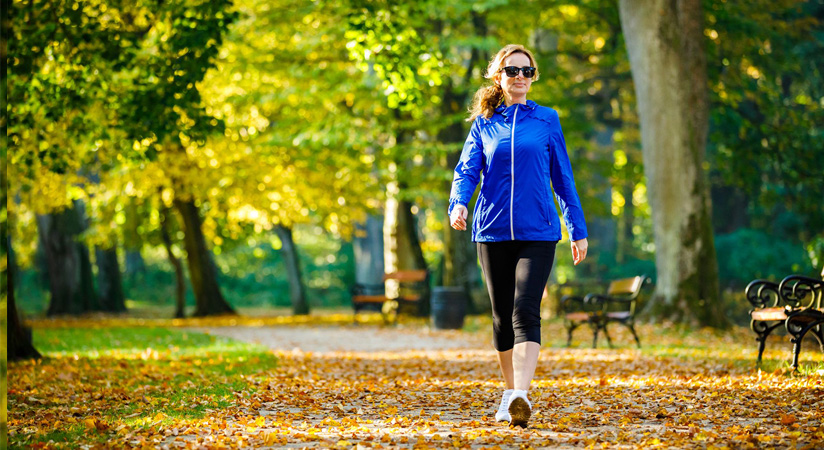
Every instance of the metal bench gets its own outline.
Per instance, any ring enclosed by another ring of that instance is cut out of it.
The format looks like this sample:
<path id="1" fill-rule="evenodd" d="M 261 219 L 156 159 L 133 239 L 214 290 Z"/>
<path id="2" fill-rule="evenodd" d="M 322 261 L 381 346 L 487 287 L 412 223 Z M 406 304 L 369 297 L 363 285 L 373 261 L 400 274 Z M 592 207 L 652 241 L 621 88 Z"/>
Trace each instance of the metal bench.
<path id="1" fill-rule="evenodd" d="M 822 351 L 824 351 L 824 292 L 824 270 L 821 279 L 817 279 L 799 275 L 789 275 L 779 283 L 758 279 L 749 283 L 745 290 L 745 297 L 754 306 L 750 313 L 751 319 L 751 328 L 756 334 L 756 339 L 759 344 L 757 362 L 760 367 L 767 338 L 773 330 L 783 325 L 790 337 L 793 347 L 792 368 L 797 371 L 802 339 L 810 330 L 818 341 Z"/>
<path id="2" fill-rule="evenodd" d="M 357 313 L 363 310 L 371 310 L 380 311 L 385 324 L 397 324 L 398 312 L 403 305 L 416 306 L 421 301 L 427 300 L 429 274 L 426 269 L 419 270 L 405 270 L 384 274 L 382 284 L 355 284 L 351 290 L 354 313 L 354 322 L 357 323 Z M 385 283 L 390 280 L 396 280 L 399 285 L 399 296 L 386 296 Z"/>
<path id="3" fill-rule="evenodd" d="M 573 331 L 585 323 L 593 330 L 593 349 L 597 346 L 598 333 L 603 331 L 608 343 L 612 347 L 612 342 L 607 330 L 608 323 L 619 323 L 628 328 L 632 334 L 639 349 L 641 345 L 634 324 L 638 299 L 643 287 L 652 282 L 649 277 L 643 275 L 612 281 L 609 285 L 606 295 L 591 293 L 582 298 L 577 296 L 564 296 L 561 300 L 561 306 L 568 335 L 567 347 L 571 345 Z"/>

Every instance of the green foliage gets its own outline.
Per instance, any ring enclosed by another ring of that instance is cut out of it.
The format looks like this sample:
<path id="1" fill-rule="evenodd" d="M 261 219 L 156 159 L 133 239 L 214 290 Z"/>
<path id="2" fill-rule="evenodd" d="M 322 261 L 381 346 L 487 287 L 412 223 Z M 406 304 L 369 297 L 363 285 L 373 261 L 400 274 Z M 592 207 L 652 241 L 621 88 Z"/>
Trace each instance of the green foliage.
<path id="1" fill-rule="evenodd" d="M 59 210 L 84 196 L 91 225 L 83 239 L 94 245 L 120 244 L 148 253 L 161 249 L 159 210 L 178 196 L 193 196 L 204 216 L 203 231 L 216 257 L 230 302 L 239 305 L 288 305 L 288 287 L 272 235 L 273 224 L 294 225 L 310 300 L 321 305 L 346 304 L 354 269 L 350 245 L 337 240 L 349 235 L 353 223 L 380 209 L 388 182 L 398 183 L 399 198 L 412 200 L 425 218 L 424 245 L 429 263 L 440 261 L 443 203 L 452 169 L 445 161 L 460 151 L 460 129 L 472 92 L 487 81 L 481 76 L 490 57 L 505 43 L 522 43 L 534 51 L 541 74 L 529 97 L 559 111 L 587 219 L 620 223 L 616 250 L 594 245 L 587 266 L 572 268 L 565 245 L 556 265 L 566 279 L 578 276 L 614 278 L 641 272 L 651 274 L 652 236 L 631 78 L 616 3 L 608 0 L 454 1 L 389 2 L 384 0 L 302 1 L 225 0 L 121 1 L 19 0 L 12 3 L 9 48 L 9 172 L 14 202 L 8 212 L 23 266 L 31 262 L 37 238 L 34 214 Z M 822 159 L 824 12 L 820 2 L 791 0 L 705 3 L 712 111 L 708 161 L 713 185 L 733 185 L 746 196 L 745 230 L 718 239 L 722 282 L 742 283 L 759 271 L 775 277 L 807 261 L 791 250 L 800 239 L 814 265 L 822 267 L 824 218 L 820 164 Z M 155 259 L 147 279 L 126 287 L 135 301 L 173 302 L 173 279 L 163 256 Z M 42 295 L 33 276 L 22 274 L 22 307 L 37 311 Z M 182 257 L 182 232 L 173 213 L 168 220 L 175 252 Z M 724 255 L 764 249 L 733 264 Z M 771 236 L 753 247 L 755 230 Z M 729 223 L 722 212 L 715 223 Z M 315 233 L 318 225 L 332 234 Z"/>
<path id="2" fill-rule="evenodd" d="M 788 239 L 777 239 L 772 235 L 756 230 L 743 228 L 732 233 L 715 237 L 719 269 L 719 276 L 722 286 L 726 286 L 736 289 L 742 288 L 754 279 L 761 278 L 780 280 L 789 274 L 805 274 L 814 277 L 817 273 L 805 251 L 802 243 Z"/>
<path id="3" fill-rule="evenodd" d="M 291 306 L 289 284 L 278 239 L 272 234 L 271 240 L 255 239 L 239 242 L 226 241 L 226 250 L 215 256 L 215 262 L 219 270 L 219 281 L 228 302 L 237 308 L 278 308 Z M 315 226 L 298 226 L 294 231 L 301 270 L 303 275 L 309 304 L 313 307 L 338 307 L 351 305 L 350 288 L 354 283 L 354 252 L 351 242 L 343 241 Z M 144 253 L 146 261 L 146 272 L 123 276 L 124 291 L 129 305 L 138 305 L 143 309 L 155 306 L 171 306 L 175 304 L 175 275 L 163 251 Z M 48 307 L 48 284 L 37 270 L 27 269 L 18 274 L 17 296 L 19 308 L 28 316 L 41 316 Z M 194 297 L 187 278 L 186 305 L 194 306 Z"/>
<path id="4" fill-rule="evenodd" d="M 750 196 L 750 202 L 766 208 L 782 205 L 802 220 L 803 225 L 793 237 L 810 240 L 824 231 L 824 205 L 820 198 L 824 188 L 821 166 L 824 150 L 824 55 L 824 6 L 814 1 L 781 0 L 773 1 L 710 3 L 707 9 L 707 28 L 712 107 L 710 144 L 708 154 L 714 182 L 737 186 Z"/>
<path id="5" fill-rule="evenodd" d="M 129 88 L 125 100 L 118 111 L 120 117 L 119 125 L 125 128 L 130 139 L 139 141 L 147 139 L 155 143 L 149 150 L 160 151 L 169 139 L 186 145 L 190 140 L 203 144 L 209 134 L 220 130 L 220 122 L 205 110 L 198 85 L 204 78 L 208 70 L 214 67 L 217 55 L 228 27 L 237 17 L 237 13 L 229 11 L 231 0 L 178 0 L 163 4 L 151 19 L 154 23 L 142 43 L 142 49 L 130 66 L 133 83 Z"/>

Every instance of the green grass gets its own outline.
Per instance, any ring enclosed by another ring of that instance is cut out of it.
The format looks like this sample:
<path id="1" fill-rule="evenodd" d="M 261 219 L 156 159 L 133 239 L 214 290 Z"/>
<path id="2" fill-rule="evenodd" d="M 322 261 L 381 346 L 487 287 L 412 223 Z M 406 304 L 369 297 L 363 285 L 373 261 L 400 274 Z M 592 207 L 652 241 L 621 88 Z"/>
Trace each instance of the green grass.
<path id="1" fill-rule="evenodd" d="M 277 357 L 265 347 L 190 331 L 153 327 L 113 328 L 73 328 L 33 329 L 34 344 L 44 356 L 44 360 L 19 363 L 10 374 L 10 410 L 18 409 L 15 420 L 33 419 L 51 414 L 60 417 L 59 411 L 68 407 L 80 407 L 75 424 L 65 423 L 51 429 L 41 421 L 42 432 L 27 435 L 22 442 L 11 437 L 14 446 L 27 446 L 36 442 L 47 443 L 51 441 L 71 447 L 81 443 L 104 443 L 113 426 L 124 425 L 135 432 L 159 420 L 164 424 L 201 419 L 215 412 L 235 406 L 240 398 L 247 398 L 259 388 L 251 379 L 277 366 Z M 101 434 L 89 429 L 85 421 L 91 418 L 106 423 L 111 429 Z M 48 393 L 39 390 L 43 385 L 58 386 L 57 391 Z M 44 399 L 43 403 L 37 404 L 27 401 L 29 397 Z"/>
<path id="2" fill-rule="evenodd" d="M 265 348 L 233 340 L 190 331 L 153 327 L 113 328 L 82 329 L 76 328 L 48 329 L 35 329 L 33 333 L 34 346 L 47 356 L 54 357 L 63 357 L 76 355 L 89 358 L 105 356 L 138 356 L 149 348 L 163 353 L 173 360 L 189 356 L 204 356 L 212 354 L 237 354 L 242 355 L 247 353 L 264 352 Z"/>

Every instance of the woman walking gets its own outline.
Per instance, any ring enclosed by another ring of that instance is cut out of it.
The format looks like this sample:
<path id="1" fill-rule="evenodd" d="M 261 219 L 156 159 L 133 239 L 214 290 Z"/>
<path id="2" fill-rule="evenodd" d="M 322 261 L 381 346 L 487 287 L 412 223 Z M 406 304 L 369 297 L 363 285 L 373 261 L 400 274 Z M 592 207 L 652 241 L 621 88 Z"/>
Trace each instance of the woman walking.
<path id="1" fill-rule="evenodd" d="M 495 420 L 509 422 L 511 426 L 527 427 L 532 407 L 527 394 L 537 364 L 540 347 L 540 301 L 554 260 L 555 246 L 561 238 L 561 230 L 557 212 L 550 193 L 550 181 L 562 211 L 571 240 L 573 260 L 576 265 L 585 259 L 587 253 L 586 226 L 557 112 L 527 99 L 532 81 L 539 79 L 534 56 L 521 45 L 508 45 L 497 53 L 489 64 L 485 77 L 493 83 L 477 91 L 471 110 L 472 125 L 454 174 L 450 198 L 449 212 L 451 227 L 466 230 L 467 206 L 478 182 L 482 180 L 480 193 L 473 213 L 472 232 L 491 299 L 493 315 L 493 342 L 506 387 Z"/>

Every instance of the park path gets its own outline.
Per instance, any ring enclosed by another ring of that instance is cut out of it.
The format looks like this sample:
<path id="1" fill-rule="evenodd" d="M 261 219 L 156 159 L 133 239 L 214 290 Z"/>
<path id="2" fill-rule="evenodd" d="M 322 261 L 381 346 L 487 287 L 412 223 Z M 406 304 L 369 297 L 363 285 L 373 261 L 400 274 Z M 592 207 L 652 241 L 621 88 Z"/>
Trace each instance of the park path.
<path id="1" fill-rule="evenodd" d="M 272 448 L 381 448 L 429 448 L 434 447 L 485 448 L 542 442 L 557 447 L 565 447 L 543 420 L 544 416 L 537 407 L 543 395 L 533 395 L 536 411 L 532 429 L 512 431 L 504 424 L 492 421 L 501 390 L 494 354 L 483 333 L 468 334 L 455 331 L 433 330 L 427 327 L 315 326 L 308 327 L 224 327 L 192 330 L 266 346 L 278 354 L 280 363 L 272 378 L 259 380 L 265 391 L 241 409 L 237 427 L 261 416 L 273 425 L 271 434 L 262 433 L 262 440 Z"/>
<path id="2" fill-rule="evenodd" d="M 200 331 L 267 346 L 279 356 L 279 365 L 270 371 L 245 377 L 253 388 L 236 394 L 238 406 L 222 414 L 217 427 L 223 433 L 216 440 L 213 432 L 183 431 L 166 439 L 169 448 L 231 442 L 235 447 L 274 448 L 570 448 L 597 447 L 622 448 L 703 448 L 728 445 L 783 446 L 815 448 L 824 436 L 822 389 L 796 392 L 803 408 L 787 409 L 786 392 L 793 389 L 779 377 L 763 382 L 783 389 L 756 389 L 752 371 L 739 371 L 718 362 L 652 356 L 631 348 L 615 349 L 547 348 L 543 351 L 530 396 L 535 408 L 529 429 L 512 429 L 491 419 L 502 391 L 487 332 L 432 331 L 426 328 L 289 326 L 281 327 L 235 327 L 196 329 Z M 558 333 L 561 329 L 547 329 L 545 333 Z"/>

